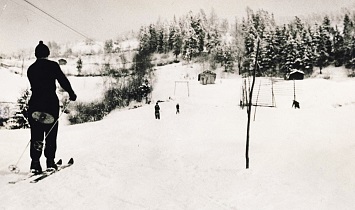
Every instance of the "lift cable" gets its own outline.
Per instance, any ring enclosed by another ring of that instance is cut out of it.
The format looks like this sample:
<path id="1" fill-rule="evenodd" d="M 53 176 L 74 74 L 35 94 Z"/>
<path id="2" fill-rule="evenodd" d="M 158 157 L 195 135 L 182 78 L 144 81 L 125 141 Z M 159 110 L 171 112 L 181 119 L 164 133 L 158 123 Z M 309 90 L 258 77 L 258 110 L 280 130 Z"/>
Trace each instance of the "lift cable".
<path id="1" fill-rule="evenodd" d="M 45 14 L 56 21 L 73 31 L 78 34 L 89 40 L 91 40 L 91 39 L 87 37 L 87 36 L 71 27 L 66 24 L 58 19 L 52 15 L 48 13 L 42 9 L 32 3 L 27 0 L 23 0 L 27 3 L 38 10 Z"/>

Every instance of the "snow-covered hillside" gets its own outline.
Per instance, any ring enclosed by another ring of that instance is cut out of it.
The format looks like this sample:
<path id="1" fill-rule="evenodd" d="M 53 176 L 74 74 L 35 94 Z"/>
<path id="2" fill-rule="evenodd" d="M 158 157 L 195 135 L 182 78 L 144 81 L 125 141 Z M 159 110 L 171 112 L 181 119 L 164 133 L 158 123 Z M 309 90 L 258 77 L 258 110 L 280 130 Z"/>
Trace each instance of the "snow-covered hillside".
<path id="1" fill-rule="evenodd" d="M 355 167 L 354 138 L 355 110 L 354 79 L 328 79 L 312 78 L 297 82 L 298 91 L 297 97 L 302 109 L 291 109 L 293 92 L 275 96 L 277 108 L 257 108 L 255 118 L 251 125 L 250 154 L 250 169 L 245 169 L 246 110 L 239 109 L 240 91 L 242 83 L 242 78 L 222 79 L 218 74 L 216 84 L 203 86 L 196 81 L 197 69 L 176 64 L 158 68 L 155 74 L 157 78 L 153 95 L 153 101 L 161 100 L 161 120 L 154 120 L 154 103 L 137 109 L 113 112 L 102 121 L 71 126 L 61 125 L 59 129 L 57 159 L 61 158 L 66 161 L 73 156 L 76 164 L 36 184 L 26 182 L 10 185 L 8 182 L 26 174 L 30 163 L 28 148 L 18 164 L 21 171 L 18 175 L 10 173 L 7 167 L 11 164 L 15 164 L 30 138 L 29 130 L 0 130 L 0 209 L 171 209 L 244 209 L 353 209 L 355 205 Z M 182 83 L 175 89 L 176 80 L 189 80 L 189 98 L 185 87 Z M 180 104 L 180 114 L 175 113 L 176 102 Z M 76 80 L 72 80 L 74 87 L 79 87 Z M 89 80 L 85 85 L 94 85 Z"/>

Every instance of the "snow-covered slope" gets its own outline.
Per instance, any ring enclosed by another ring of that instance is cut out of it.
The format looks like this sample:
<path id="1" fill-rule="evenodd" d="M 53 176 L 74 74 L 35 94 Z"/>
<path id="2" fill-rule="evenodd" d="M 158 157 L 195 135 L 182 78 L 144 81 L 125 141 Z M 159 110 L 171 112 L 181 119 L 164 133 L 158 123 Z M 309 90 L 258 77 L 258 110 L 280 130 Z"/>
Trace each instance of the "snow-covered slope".
<path id="1" fill-rule="evenodd" d="M 161 100 L 161 120 L 154 120 L 154 103 L 141 108 L 122 111 L 114 111 L 102 121 L 71 126 L 61 125 L 59 131 L 57 157 L 66 161 L 73 156 L 76 164 L 36 184 L 24 182 L 9 186 L 8 182 L 26 174 L 29 168 L 30 158 L 27 150 L 17 166 L 22 170 L 19 175 L 11 174 L 7 168 L 11 164 L 15 164 L 30 138 L 29 130 L 0 130 L 0 209 L 192 209 L 350 209 L 355 207 L 355 177 L 354 128 L 355 80 L 349 79 L 338 81 L 319 79 L 309 79 L 297 82 L 301 91 L 296 95 L 302 107 L 296 110 L 291 108 L 293 94 L 276 96 L 277 108 L 257 108 L 255 118 L 251 125 L 250 154 L 250 169 L 245 169 L 246 110 L 238 108 L 242 79 L 220 79 L 218 74 L 216 84 L 204 86 L 197 83 L 195 72 L 186 77 L 187 66 L 171 65 L 156 70 L 157 79 L 153 96 L 154 101 Z M 177 88 L 174 95 L 175 81 L 189 79 L 190 96 L 188 98 L 183 85 Z M 175 113 L 176 102 L 180 104 L 180 114 Z"/>

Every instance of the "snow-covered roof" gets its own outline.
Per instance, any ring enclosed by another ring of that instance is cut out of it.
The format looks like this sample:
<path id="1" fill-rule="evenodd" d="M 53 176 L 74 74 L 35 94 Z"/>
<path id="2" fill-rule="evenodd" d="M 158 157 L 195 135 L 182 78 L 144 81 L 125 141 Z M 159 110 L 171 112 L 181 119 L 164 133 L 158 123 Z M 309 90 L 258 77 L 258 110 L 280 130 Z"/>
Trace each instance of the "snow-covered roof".
<path id="1" fill-rule="evenodd" d="M 296 69 L 292 69 L 290 73 L 289 74 L 299 73 L 304 74 L 304 72 L 300 70 Z"/>

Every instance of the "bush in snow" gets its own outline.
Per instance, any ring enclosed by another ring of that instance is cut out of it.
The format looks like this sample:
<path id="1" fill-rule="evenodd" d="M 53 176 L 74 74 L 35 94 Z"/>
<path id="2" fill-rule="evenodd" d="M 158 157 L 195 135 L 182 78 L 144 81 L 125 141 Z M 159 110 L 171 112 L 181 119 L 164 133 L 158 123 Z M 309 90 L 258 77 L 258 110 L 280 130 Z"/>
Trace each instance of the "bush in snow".
<path id="1" fill-rule="evenodd" d="M 68 119 L 71 124 L 77 124 L 81 123 L 97 121 L 102 119 L 113 110 L 117 108 L 122 108 L 128 106 L 130 102 L 135 101 L 141 102 L 144 97 L 148 102 L 148 95 L 151 90 L 149 85 L 145 84 L 141 85 L 137 85 L 137 81 L 133 80 L 126 86 L 120 87 L 112 86 L 105 92 L 102 100 L 94 102 L 86 103 L 79 102 L 74 105 L 74 111 L 70 111 L 69 114 Z"/>
<path id="2" fill-rule="evenodd" d="M 6 123 L 6 127 L 9 129 L 13 129 L 28 128 L 30 127 L 28 121 L 28 102 L 30 98 L 31 92 L 27 89 L 23 91 L 23 92 L 19 99 L 18 97 L 17 104 L 17 109 L 12 117 L 9 118 Z"/>
<path id="3" fill-rule="evenodd" d="M 91 122 L 100 120 L 105 116 L 107 115 L 106 108 L 104 102 L 96 102 L 86 103 L 78 102 L 77 104 L 76 102 L 74 109 L 76 111 L 71 111 L 69 114 L 68 118 L 70 123 L 73 124 L 78 124 L 87 122 Z"/>

